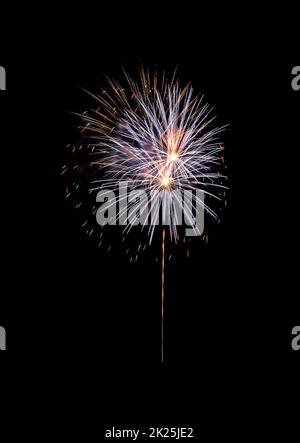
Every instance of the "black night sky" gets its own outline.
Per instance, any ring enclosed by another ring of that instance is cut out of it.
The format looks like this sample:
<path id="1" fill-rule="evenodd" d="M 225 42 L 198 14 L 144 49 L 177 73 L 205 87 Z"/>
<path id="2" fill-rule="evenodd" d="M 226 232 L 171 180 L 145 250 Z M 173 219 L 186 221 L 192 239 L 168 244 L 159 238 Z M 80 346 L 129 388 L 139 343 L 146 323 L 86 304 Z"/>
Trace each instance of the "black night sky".
<path id="1" fill-rule="evenodd" d="M 0 325 L 6 326 L 8 348 L 5 358 L 6 364 L 33 366 L 49 373 L 62 379 L 70 397 L 90 392 L 103 409 L 100 423 L 173 422 L 195 423 L 207 431 L 216 407 L 226 410 L 229 395 L 236 404 L 261 392 L 261 385 L 271 393 L 273 384 L 282 387 L 278 380 L 294 373 L 299 356 L 291 348 L 291 330 L 299 321 L 300 306 L 297 285 L 297 255 L 299 248 L 297 205 L 298 198 L 299 94 L 291 89 L 291 68 L 300 64 L 293 35 L 281 40 L 276 27 L 260 18 L 228 21 L 193 17 L 179 24 L 149 16 L 144 20 L 119 10 L 118 19 L 100 8 L 97 14 L 56 18 L 52 26 L 36 23 L 36 32 L 22 39 L 18 29 L 11 29 L 6 36 L 11 45 L 0 60 L 0 65 L 7 67 L 8 90 L 0 94 L 2 144 L 2 217 L 4 282 L 0 304 Z M 166 263 L 165 365 L 160 363 L 160 263 L 155 261 L 160 242 L 154 243 L 153 249 L 136 263 L 129 263 L 128 258 L 117 250 L 107 253 L 84 235 L 78 216 L 65 199 L 65 184 L 59 174 L 66 159 L 65 146 L 77 138 L 76 120 L 70 111 L 81 112 L 92 104 L 80 87 L 93 91 L 103 86 L 103 75 L 119 78 L 122 66 L 133 73 L 141 62 L 152 69 L 163 70 L 178 66 L 178 74 L 183 83 L 190 81 L 214 108 L 220 122 L 230 125 L 224 136 L 230 191 L 221 224 L 209 223 L 209 244 L 193 247 L 187 260 L 183 249 L 176 252 L 167 244 L 177 258 Z M 98 414 L 93 410 L 88 417 L 94 427 Z M 205 406 L 205 417 L 200 415 L 200 406 Z M 230 432 L 230 423 L 226 422 L 225 430 Z M 219 421 L 225 425 L 223 414 Z"/>

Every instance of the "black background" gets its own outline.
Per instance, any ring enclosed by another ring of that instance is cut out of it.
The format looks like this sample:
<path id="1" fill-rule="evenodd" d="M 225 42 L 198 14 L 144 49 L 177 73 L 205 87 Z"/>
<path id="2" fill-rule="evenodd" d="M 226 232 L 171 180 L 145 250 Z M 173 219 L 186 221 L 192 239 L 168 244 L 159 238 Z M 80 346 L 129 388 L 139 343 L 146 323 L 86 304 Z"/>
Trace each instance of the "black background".
<path id="1" fill-rule="evenodd" d="M 243 413 L 243 405 L 256 401 L 256 420 L 264 420 L 264 401 L 276 399 L 279 392 L 293 396 L 299 355 L 291 349 L 291 330 L 299 321 L 300 304 L 297 286 L 298 238 L 298 206 L 299 93 L 291 89 L 291 69 L 300 62 L 292 27 L 284 34 L 285 24 L 291 23 L 289 16 L 274 21 L 259 14 L 240 14 L 239 18 L 200 13 L 191 6 L 185 13 L 180 10 L 164 13 L 151 9 L 136 16 L 132 10 L 84 10 L 78 16 L 46 13 L 42 21 L 34 20 L 33 29 L 27 21 L 24 30 L 15 25 L 1 36 L 3 55 L 0 64 L 7 67 L 8 91 L 1 93 L 2 126 L 6 139 L 2 146 L 3 175 L 2 200 L 3 244 L 5 284 L 1 298 L 0 324 L 7 327 L 8 347 L 4 362 L 15 368 L 21 365 L 44 379 L 46 386 L 63 386 L 59 394 L 66 402 L 73 398 L 75 415 L 86 403 L 89 430 L 109 424 L 152 423 L 199 424 L 200 433 L 218 431 L 211 424 L 218 422 L 223 430 L 234 436 L 236 421 L 248 423 L 249 416 Z M 64 184 L 59 175 L 65 156 L 65 145 L 76 136 L 75 123 L 69 111 L 82 111 L 91 103 L 77 86 L 94 90 L 103 85 L 103 73 L 118 77 L 121 65 L 133 70 L 141 62 L 151 68 L 164 69 L 178 65 L 180 78 L 193 84 L 215 108 L 221 122 L 229 124 L 225 152 L 231 189 L 222 224 L 212 229 L 208 245 L 187 259 L 181 256 L 167 264 L 166 299 L 166 362 L 160 363 L 160 265 L 149 255 L 132 265 L 123 255 L 105 253 L 83 235 L 78 218 L 64 197 Z"/>

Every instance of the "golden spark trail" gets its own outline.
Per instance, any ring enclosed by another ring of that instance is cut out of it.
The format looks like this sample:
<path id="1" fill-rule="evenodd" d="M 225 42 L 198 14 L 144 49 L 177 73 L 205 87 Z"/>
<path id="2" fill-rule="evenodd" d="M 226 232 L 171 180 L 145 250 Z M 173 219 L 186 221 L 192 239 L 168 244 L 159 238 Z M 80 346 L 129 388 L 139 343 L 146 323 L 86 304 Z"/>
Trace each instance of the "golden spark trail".
<path id="1" fill-rule="evenodd" d="M 161 296 L 161 358 L 162 364 L 164 361 L 164 277 L 165 269 L 164 271 L 165 263 L 165 228 L 163 228 L 162 241 L 162 266 L 161 283 L 162 287 Z"/>

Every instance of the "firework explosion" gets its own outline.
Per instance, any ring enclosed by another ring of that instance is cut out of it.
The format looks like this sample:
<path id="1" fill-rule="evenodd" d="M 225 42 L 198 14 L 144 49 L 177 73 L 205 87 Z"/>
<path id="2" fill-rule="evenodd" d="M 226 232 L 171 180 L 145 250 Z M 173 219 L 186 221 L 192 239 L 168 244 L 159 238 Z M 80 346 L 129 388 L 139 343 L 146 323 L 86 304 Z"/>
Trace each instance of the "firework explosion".
<path id="1" fill-rule="evenodd" d="M 123 88 L 118 82 L 108 79 L 109 92 L 104 90 L 99 94 L 88 93 L 97 101 L 98 107 L 80 116 L 83 120 L 81 128 L 89 138 L 90 157 L 89 165 L 93 171 L 90 175 L 90 192 L 106 189 L 116 189 L 121 182 L 126 182 L 131 190 L 144 189 L 149 195 L 140 211 L 146 210 L 150 206 L 156 208 L 147 230 L 149 243 L 151 243 L 155 228 L 159 225 L 160 209 L 164 219 L 168 219 L 170 238 L 177 241 L 178 212 L 173 208 L 178 207 L 184 215 L 184 219 L 191 225 L 196 235 L 200 235 L 199 228 L 194 224 L 194 214 L 199 206 L 213 217 L 217 218 L 216 211 L 205 201 L 208 199 L 221 200 L 224 177 L 220 172 L 222 160 L 221 152 L 224 148 L 218 139 L 218 134 L 223 131 L 224 127 L 209 128 L 214 119 L 209 105 L 203 103 L 203 97 L 193 96 L 193 88 L 189 85 L 182 88 L 176 79 L 174 74 L 169 82 L 164 74 L 160 79 L 156 73 L 152 77 L 149 72 L 141 68 L 139 78 L 136 82 L 124 71 L 127 87 Z M 205 200 L 194 194 L 191 207 L 183 204 L 184 198 L 183 193 L 188 190 L 202 190 Z M 124 229 L 125 235 L 137 222 L 137 216 L 132 218 Z M 117 214 L 117 220 L 121 218 L 128 207 Z M 141 229 L 149 225 L 146 218 Z M 123 197 L 119 197 L 118 202 L 121 208 Z"/>
<path id="2" fill-rule="evenodd" d="M 222 145 L 218 137 L 225 127 L 213 127 L 212 108 L 203 102 L 203 97 L 193 95 L 193 88 L 189 85 L 181 87 L 174 74 L 169 82 L 164 73 L 160 79 L 156 73 L 152 77 L 148 71 L 141 69 L 139 78 L 136 82 L 125 71 L 126 85 L 125 89 L 116 81 L 108 79 L 109 91 L 103 90 L 98 94 L 88 92 L 96 101 L 97 107 L 89 112 L 77 115 L 84 121 L 80 128 L 89 141 L 87 146 L 90 156 L 87 164 L 81 161 L 70 169 L 80 173 L 87 170 L 90 194 L 120 189 L 120 184 L 124 182 L 131 191 L 143 190 L 148 196 L 133 217 L 129 218 L 123 232 L 127 235 L 133 226 L 140 224 L 142 229 L 147 227 L 147 238 L 149 245 L 161 219 L 169 228 L 170 239 L 176 242 L 179 238 L 178 227 L 179 223 L 178 210 L 184 215 L 184 219 L 197 237 L 202 234 L 195 220 L 195 213 L 200 209 L 217 219 L 214 203 L 223 199 L 226 187 L 223 183 L 226 177 L 219 172 L 223 169 Z M 162 229 L 161 262 L 161 359 L 164 360 L 164 299 L 166 231 L 165 225 Z M 106 209 L 117 203 L 119 210 L 114 216 L 113 225 L 125 215 L 135 203 L 127 200 L 127 195 L 120 193 L 116 201 L 108 202 Z M 147 216 L 141 224 L 141 214 L 148 211 L 149 207 L 156 209 L 151 212 L 151 224 Z M 198 191 L 192 194 L 191 205 L 184 205 L 187 191 Z M 96 219 L 97 207 L 93 206 L 92 214 Z M 80 184 L 73 183 L 76 192 Z M 67 188 L 67 198 L 73 193 Z M 85 205 L 82 200 L 75 207 Z M 64 166 L 62 176 L 69 168 Z M 83 227 L 89 224 L 86 218 Z M 199 191 L 206 199 L 199 197 Z M 86 232 L 91 235 L 93 228 Z M 73 145 L 72 152 L 77 149 Z M 80 145 L 79 151 L 84 147 Z"/>

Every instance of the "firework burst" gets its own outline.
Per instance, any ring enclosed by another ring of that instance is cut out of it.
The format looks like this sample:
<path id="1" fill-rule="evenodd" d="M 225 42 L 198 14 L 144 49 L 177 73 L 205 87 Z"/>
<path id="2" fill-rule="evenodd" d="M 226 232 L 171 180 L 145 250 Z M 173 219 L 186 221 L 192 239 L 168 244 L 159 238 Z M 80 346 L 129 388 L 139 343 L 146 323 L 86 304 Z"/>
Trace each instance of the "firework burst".
<path id="1" fill-rule="evenodd" d="M 179 212 L 183 214 L 185 220 L 196 236 L 202 234 L 195 220 L 195 213 L 199 209 L 217 219 L 216 202 L 222 200 L 226 187 L 224 183 L 226 177 L 221 173 L 223 169 L 222 144 L 219 139 L 219 134 L 226 128 L 213 126 L 214 118 L 211 107 L 204 103 L 203 97 L 194 95 L 192 85 L 181 86 L 176 79 L 176 71 L 169 81 L 164 73 L 160 78 L 157 74 L 150 75 L 149 71 L 141 69 L 137 82 L 125 72 L 126 87 L 108 78 L 108 90 L 102 90 L 99 94 L 87 92 L 94 98 L 97 106 L 89 112 L 77 114 L 83 122 L 80 128 L 89 141 L 88 181 L 90 194 L 120 189 L 120 183 L 125 183 L 131 191 L 142 191 L 147 193 L 148 197 L 134 216 L 128 219 L 123 234 L 128 234 L 133 226 L 140 224 L 142 229 L 147 228 L 147 237 L 149 245 L 161 220 L 169 222 L 162 225 L 169 225 L 170 239 L 176 242 L 178 238 Z M 166 226 L 162 227 L 161 267 L 161 359 L 164 360 L 164 299 Z M 130 208 L 126 196 L 120 193 L 116 200 L 106 206 L 117 204 L 119 209 L 114 218 L 114 223 L 125 215 Z M 191 205 L 184 204 L 187 191 L 199 191 L 204 198 L 200 198 L 197 192 L 192 194 Z M 141 224 L 140 215 L 150 207 L 151 207 L 151 224 L 147 216 Z M 80 162 L 71 169 L 79 171 L 86 167 Z M 97 211 L 95 206 L 92 212 L 94 218 Z M 67 189 L 67 197 L 73 192 Z M 84 205 L 82 200 L 76 207 Z M 93 230 L 86 230 L 90 236 Z M 68 170 L 64 167 L 62 175 Z M 86 219 L 83 226 L 89 223 Z M 79 185 L 75 183 L 75 191 Z"/>
<path id="2" fill-rule="evenodd" d="M 90 192 L 96 192 L 105 189 L 116 189 L 121 182 L 126 182 L 131 190 L 144 189 L 150 196 L 140 211 L 146 210 L 149 206 L 160 209 L 164 219 L 168 219 L 169 230 L 171 239 L 177 240 L 178 212 L 173 208 L 178 207 L 184 215 L 184 219 L 193 227 L 196 236 L 200 234 L 199 229 L 195 224 L 193 213 L 199 207 L 216 219 L 218 214 L 206 200 L 221 200 L 220 193 L 225 188 L 223 184 L 225 176 L 220 173 L 222 160 L 221 152 L 223 148 L 218 137 L 225 127 L 211 127 L 214 119 L 211 107 L 203 102 L 203 96 L 194 96 L 192 86 L 181 87 L 174 74 L 169 82 L 164 74 L 160 79 L 157 74 L 151 75 L 148 71 L 141 69 L 137 82 L 125 72 L 126 85 L 125 89 L 116 81 L 108 79 L 108 90 L 102 90 L 100 94 L 89 93 L 96 101 L 97 107 L 89 112 L 79 116 L 83 119 L 82 131 L 88 136 L 92 150 L 90 160 L 92 171 Z M 160 210 L 156 210 L 151 216 L 151 222 L 148 227 L 148 239 L 151 244 L 155 228 L 159 225 Z M 188 190 L 201 190 L 206 201 L 193 194 L 192 207 L 183 204 L 184 198 L 183 193 Z M 132 218 L 124 229 L 125 234 L 137 223 L 137 216 Z M 118 211 L 117 220 L 123 216 L 123 211 Z M 141 228 L 149 224 L 146 218 Z M 122 203 L 122 196 L 117 203 Z"/>

